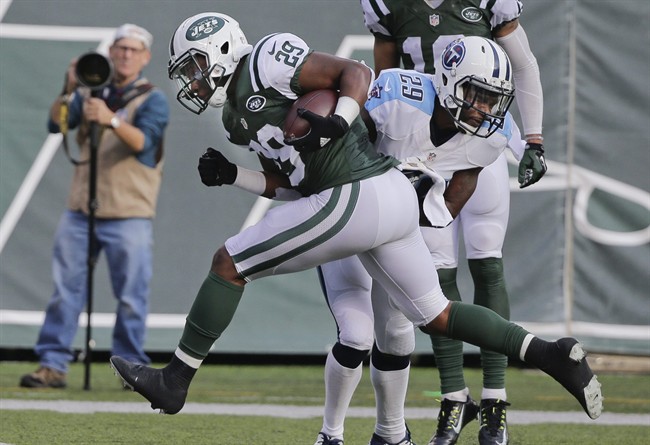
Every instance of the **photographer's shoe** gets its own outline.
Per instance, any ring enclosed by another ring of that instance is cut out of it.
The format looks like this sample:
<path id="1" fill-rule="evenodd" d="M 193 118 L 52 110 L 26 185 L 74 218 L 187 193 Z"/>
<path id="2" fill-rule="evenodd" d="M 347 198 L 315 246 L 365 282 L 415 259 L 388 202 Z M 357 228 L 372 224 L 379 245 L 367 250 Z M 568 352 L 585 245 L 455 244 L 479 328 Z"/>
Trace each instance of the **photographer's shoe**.
<path id="1" fill-rule="evenodd" d="M 465 402 L 454 401 L 446 399 L 442 400 L 440 410 L 438 416 L 438 421 L 436 433 L 430 440 L 429 445 L 453 445 L 457 443 L 461 431 L 468 423 L 477 418 L 479 411 L 479 406 L 469 395 Z"/>
<path id="2" fill-rule="evenodd" d="M 61 372 L 45 366 L 41 366 L 33 373 L 22 375 L 19 386 L 29 388 L 64 388 L 67 386 L 66 377 L 66 373 Z"/>
<path id="3" fill-rule="evenodd" d="M 110 364 L 117 376 L 121 378 L 125 386 L 137 392 L 147 399 L 151 404 L 152 409 L 159 409 L 161 413 L 168 414 L 176 414 L 183 408 L 187 395 L 189 383 L 185 384 L 178 376 L 173 375 L 169 372 L 168 367 L 161 369 L 154 369 L 144 365 L 135 364 L 131 363 L 120 357 L 112 356 L 110 359 Z"/>
<path id="4" fill-rule="evenodd" d="M 506 407 L 510 405 L 508 402 L 496 399 L 482 399 L 480 405 L 480 427 L 478 437 L 479 441 L 479 445 L 507 445 L 509 441 L 506 417 Z"/>
<path id="5" fill-rule="evenodd" d="M 542 359 L 543 365 L 539 368 L 556 380 L 577 399 L 584 410 L 590 418 L 595 419 L 601 415 L 603 398 L 600 383 L 592 371 L 586 359 L 586 354 L 581 344 L 575 338 L 562 338 L 553 343 L 546 349 Z"/>

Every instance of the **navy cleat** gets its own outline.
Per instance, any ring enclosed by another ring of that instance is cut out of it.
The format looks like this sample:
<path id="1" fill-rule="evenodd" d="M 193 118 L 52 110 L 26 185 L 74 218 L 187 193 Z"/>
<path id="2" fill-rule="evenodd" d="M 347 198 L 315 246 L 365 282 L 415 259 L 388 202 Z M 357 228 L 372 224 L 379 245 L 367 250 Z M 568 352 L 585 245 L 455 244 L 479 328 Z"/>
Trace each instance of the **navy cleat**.
<path id="1" fill-rule="evenodd" d="M 586 359 L 586 353 L 580 343 L 575 338 L 562 338 L 553 343 L 542 359 L 544 364 L 541 369 L 555 379 L 570 393 L 576 398 L 590 418 L 595 419 L 601 415 L 603 398 L 600 383 L 592 371 Z"/>
<path id="2" fill-rule="evenodd" d="M 507 402 L 496 399 L 483 399 L 480 404 L 480 427 L 478 437 L 479 441 L 479 445 L 507 445 L 509 441 L 506 417 L 506 407 L 511 405 Z"/>
<path id="3" fill-rule="evenodd" d="M 320 431 L 314 444 L 315 445 L 343 445 L 344 441 L 341 439 L 332 438 L 332 437 Z"/>
<path id="4" fill-rule="evenodd" d="M 453 445 L 457 443 L 460 434 L 463 428 L 474 419 L 476 419 L 479 412 L 479 406 L 469 395 L 465 402 L 454 401 L 446 399 L 442 400 L 440 410 L 438 416 L 438 421 L 436 433 L 431 439 L 428 445 Z"/>
<path id="5" fill-rule="evenodd" d="M 176 414 L 183 408 L 187 394 L 188 385 L 184 385 L 181 380 L 166 372 L 166 369 L 155 369 L 144 365 L 134 364 L 118 356 L 112 356 L 110 359 L 110 364 L 116 374 L 123 382 L 124 386 L 140 394 L 148 400 L 151 404 L 151 408 L 155 410 L 159 409 L 162 414 Z"/>

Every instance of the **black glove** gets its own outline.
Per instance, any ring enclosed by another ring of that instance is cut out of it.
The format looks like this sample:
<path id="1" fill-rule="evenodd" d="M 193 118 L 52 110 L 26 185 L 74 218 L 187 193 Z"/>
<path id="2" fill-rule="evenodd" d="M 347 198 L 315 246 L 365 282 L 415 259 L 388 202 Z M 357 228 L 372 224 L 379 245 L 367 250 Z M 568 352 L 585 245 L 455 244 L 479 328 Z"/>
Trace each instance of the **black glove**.
<path id="1" fill-rule="evenodd" d="M 431 177 L 420 171 L 414 170 L 403 170 L 402 172 L 408 178 L 415 189 L 418 198 L 420 215 L 419 224 L 422 227 L 432 227 L 431 223 L 425 215 L 423 207 L 425 197 L 433 185 L 433 181 Z"/>
<path id="2" fill-rule="evenodd" d="M 223 154 L 210 147 L 206 151 L 199 159 L 198 170 L 203 184 L 207 186 L 220 186 L 224 184 L 233 184 L 237 175 L 237 166 L 227 160 Z"/>
<path id="3" fill-rule="evenodd" d="M 323 147 L 333 139 L 341 138 L 349 129 L 349 125 L 344 118 L 336 114 L 326 117 L 320 116 L 308 110 L 301 108 L 297 110 L 298 116 L 308 121 L 310 124 L 311 130 L 303 137 L 283 140 L 285 144 L 295 146 L 296 150 L 308 152 L 317 150 Z"/>
<path id="4" fill-rule="evenodd" d="M 521 189 L 538 182 L 543 177 L 547 170 L 544 154 L 544 149 L 542 144 L 532 143 L 527 143 L 521 160 L 519 164 L 518 175 L 518 180 Z"/>

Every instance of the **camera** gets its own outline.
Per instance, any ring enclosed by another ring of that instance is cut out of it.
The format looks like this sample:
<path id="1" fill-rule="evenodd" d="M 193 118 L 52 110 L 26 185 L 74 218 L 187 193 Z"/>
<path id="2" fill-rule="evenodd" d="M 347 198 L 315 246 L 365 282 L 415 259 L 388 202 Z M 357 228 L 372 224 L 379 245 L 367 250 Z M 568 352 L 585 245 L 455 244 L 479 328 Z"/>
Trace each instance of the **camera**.
<path id="1" fill-rule="evenodd" d="M 93 90 L 98 90 L 110 83 L 113 73 L 113 66 L 111 61 L 103 55 L 96 52 L 89 52 L 79 57 L 76 66 L 75 74 L 79 83 Z"/>

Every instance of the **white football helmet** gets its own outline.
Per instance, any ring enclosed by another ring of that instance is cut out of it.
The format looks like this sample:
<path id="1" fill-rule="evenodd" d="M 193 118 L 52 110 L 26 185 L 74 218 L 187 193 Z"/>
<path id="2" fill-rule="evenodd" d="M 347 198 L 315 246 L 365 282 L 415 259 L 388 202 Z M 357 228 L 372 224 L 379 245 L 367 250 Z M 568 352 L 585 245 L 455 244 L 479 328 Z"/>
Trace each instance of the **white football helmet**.
<path id="1" fill-rule="evenodd" d="M 199 114 L 209 106 L 222 107 L 227 99 L 226 92 L 239 61 L 253 50 L 248 42 L 237 21 L 225 14 L 206 12 L 187 18 L 175 31 L 170 42 L 170 58 L 168 66 L 169 77 L 177 82 L 179 89 L 177 100 L 190 111 Z"/>
<path id="2" fill-rule="evenodd" d="M 482 137 L 488 137 L 504 125 L 506 113 L 514 98 L 514 86 L 512 80 L 512 68 L 508 57 L 504 50 L 494 42 L 483 37 L 471 36 L 457 39 L 450 43 L 435 63 L 434 83 L 441 104 L 451 115 L 458 129 L 466 133 Z M 462 120 L 463 110 L 477 110 L 483 117 L 483 123 L 477 126 Z"/>

